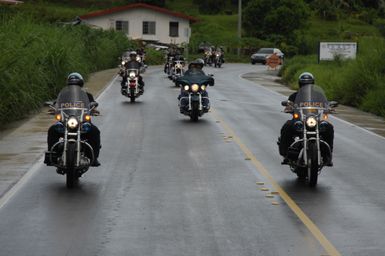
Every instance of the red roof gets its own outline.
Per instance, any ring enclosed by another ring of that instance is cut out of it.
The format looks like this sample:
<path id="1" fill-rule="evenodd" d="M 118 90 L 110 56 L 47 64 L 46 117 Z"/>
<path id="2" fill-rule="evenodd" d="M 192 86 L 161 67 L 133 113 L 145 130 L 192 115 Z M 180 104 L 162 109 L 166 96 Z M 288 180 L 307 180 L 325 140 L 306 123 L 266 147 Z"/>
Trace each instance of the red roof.
<path id="1" fill-rule="evenodd" d="M 132 9 L 143 8 L 152 10 L 158 12 L 181 18 L 189 20 L 192 22 L 196 22 L 199 20 L 198 19 L 191 16 L 186 15 L 182 13 L 174 12 L 164 8 L 143 3 L 134 3 L 136 4 L 131 4 L 123 6 L 116 7 L 104 10 L 97 11 L 93 12 L 80 16 L 81 19 L 85 19 L 102 16 L 105 15 L 123 11 Z"/>

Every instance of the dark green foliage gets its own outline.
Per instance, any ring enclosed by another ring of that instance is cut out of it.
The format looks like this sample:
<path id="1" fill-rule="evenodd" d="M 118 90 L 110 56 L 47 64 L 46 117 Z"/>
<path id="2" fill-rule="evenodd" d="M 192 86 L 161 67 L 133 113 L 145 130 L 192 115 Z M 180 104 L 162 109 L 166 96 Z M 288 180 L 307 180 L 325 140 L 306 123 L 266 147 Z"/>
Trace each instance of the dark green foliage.
<path id="1" fill-rule="evenodd" d="M 198 5 L 200 13 L 205 14 L 217 14 L 222 10 L 223 6 L 223 1 L 221 0 L 193 0 L 193 3 L 197 5 Z"/>
<path id="2" fill-rule="evenodd" d="M 307 71 L 311 72 L 315 75 L 316 83 L 324 88 L 328 98 L 335 100 L 347 105 L 358 107 L 362 109 L 385 117 L 385 40 L 377 37 L 363 37 L 359 42 L 359 54 L 356 60 L 338 60 L 334 62 L 323 62 L 317 64 L 317 55 L 307 56 L 298 56 L 286 61 L 280 73 L 284 81 L 288 82 L 293 88 L 296 88 L 297 80 L 298 75 L 302 72 Z"/>
<path id="3" fill-rule="evenodd" d="M 126 49 L 130 46 L 126 37 L 122 34 L 111 31 L 104 31 L 92 29 L 85 26 L 56 26 L 45 24 L 38 24 L 22 15 L 18 15 L 1 23 L 0 28 L 0 77 L 0 124 L 19 119 L 26 115 L 32 110 L 38 109 L 43 101 L 54 98 L 65 83 L 66 76 L 71 72 L 79 72 L 86 77 L 91 72 L 116 66 L 116 58 Z"/>
<path id="4" fill-rule="evenodd" d="M 146 48 L 146 59 L 145 63 L 149 65 L 159 65 L 164 64 L 165 60 L 165 52 L 164 52 L 160 50 L 158 51 L 154 49 L 148 48 Z"/>
<path id="5" fill-rule="evenodd" d="M 243 10 L 243 23 L 244 29 L 250 36 L 254 36 L 263 39 L 272 39 L 276 41 L 278 37 L 283 37 L 290 41 L 294 31 L 305 26 L 310 14 L 306 5 L 302 0 L 278 0 L 274 1 L 266 0 L 251 0 Z"/>

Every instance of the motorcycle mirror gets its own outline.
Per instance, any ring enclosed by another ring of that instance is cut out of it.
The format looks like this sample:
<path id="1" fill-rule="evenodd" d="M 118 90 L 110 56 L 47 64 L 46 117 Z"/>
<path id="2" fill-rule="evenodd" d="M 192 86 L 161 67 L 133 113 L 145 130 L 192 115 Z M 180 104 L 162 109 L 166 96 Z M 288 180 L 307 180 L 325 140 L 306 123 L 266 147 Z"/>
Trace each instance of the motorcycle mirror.
<path id="1" fill-rule="evenodd" d="M 330 107 L 333 108 L 337 107 L 339 104 L 337 101 L 330 101 L 329 104 Z"/>
<path id="2" fill-rule="evenodd" d="M 214 74 L 208 74 L 208 76 L 214 77 Z"/>
<path id="3" fill-rule="evenodd" d="M 45 103 L 44 101 L 44 106 L 52 106 L 55 104 L 51 101 L 46 101 Z"/>
<path id="4" fill-rule="evenodd" d="M 288 101 L 283 101 L 282 100 L 281 105 L 286 107 L 287 105 L 288 107 Z"/>
<path id="5" fill-rule="evenodd" d="M 93 109 L 97 107 L 98 105 L 98 103 L 96 102 L 91 102 L 90 104 L 90 108 Z"/>

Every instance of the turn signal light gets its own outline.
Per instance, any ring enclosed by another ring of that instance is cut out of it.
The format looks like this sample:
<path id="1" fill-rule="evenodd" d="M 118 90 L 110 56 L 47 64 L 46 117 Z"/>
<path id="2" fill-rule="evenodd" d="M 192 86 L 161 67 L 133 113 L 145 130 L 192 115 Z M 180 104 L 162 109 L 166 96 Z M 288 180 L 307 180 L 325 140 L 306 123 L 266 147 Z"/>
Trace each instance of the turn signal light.
<path id="1" fill-rule="evenodd" d="M 323 117 L 324 120 L 327 120 L 328 119 L 328 115 L 326 114 L 324 114 Z"/>
<path id="2" fill-rule="evenodd" d="M 91 116 L 89 115 L 85 115 L 84 120 L 88 122 L 91 121 Z"/>
<path id="3" fill-rule="evenodd" d="M 293 115 L 294 119 L 299 119 L 299 114 L 298 113 L 294 113 Z"/>
<path id="4" fill-rule="evenodd" d="M 55 114 L 55 119 L 59 121 L 61 121 L 61 114 L 57 114 L 56 116 Z"/>

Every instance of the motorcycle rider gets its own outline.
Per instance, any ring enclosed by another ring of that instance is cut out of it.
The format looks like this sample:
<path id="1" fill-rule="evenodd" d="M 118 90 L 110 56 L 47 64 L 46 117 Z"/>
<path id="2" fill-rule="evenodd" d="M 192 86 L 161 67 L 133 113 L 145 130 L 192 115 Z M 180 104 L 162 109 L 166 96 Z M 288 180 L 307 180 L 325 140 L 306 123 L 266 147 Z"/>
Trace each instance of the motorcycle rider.
<path id="1" fill-rule="evenodd" d="M 168 70 L 172 68 L 169 66 L 171 62 L 171 59 L 175 58 L 176 54 L 177 56 L 177 51 L 175 47 L 173 46 L 171 46 L 168 51 L 166 57 L 166 62 L 164 68 L 164 73 L 167 73 Z"/>
<path id="2" fill-rule="evenodd" d="M 290 145 L 294 142 L 294 138 L 297 133 L 294 124 L 296 120 L 293 119 L 289 120 L 285 123 L 281 129 L 281 135 L 278 139 L 279 151 L 280 155 L 284 157 L 284 158 L 281 164 L 288 164 L 289 160 L 287 159 L 287 155 Z M 320 130 L 320 134 L 325 141 L 329 144 L 332 153 L 333 150 L 334 129 L 332 124 L 328 122 L 328 124 L 322 132 Z M 300 88 L 306 85 L 314 84 L 315 80 L 313 75 L 309 72 L 305 72 L 300 75 L 298 80 L 299 88 Z M 297 91 L 289 96 L 288 101 L 294 103 L 297 95 Z M 326 166 L 334 166 L 331 158 L 327 161 Z M 291 108 L 290 106 L 285 108 Z"/>
<path id="3" fill-rule="evenodd" d="M 139 88 L 143 94 L 144 90 L 144 84 L 142 76 L 140 74 L 141 63 L 136 60 L 137 54 L 135 51 L 131 51 L 129 55 L 129 59 L 130 58 L 126 63 L 125 61 L 124 68 L 127 69 L 137 69 L 138 71 L 138 80 Z M 121 74 L 123 79 L 122 78 L 121 85 L 121 92 L 123 95 L 127 94 L 128 85 L 127 84 L 127 74 L 125 73 L 123 74 Z"/>
<path id="4" fill-rule="evenodd" d="M 91 163 L 91 166 L 100 166 L 100 161 L 99 163 L 98 158 L 101 146 L 100 139 L 100 131 L 94 124 L 90 123 L 91 124 L 91 128 L 89 132 L 82 135 L 83 139 L 87 140 L 93 149 L 95 158 L 93 163 Z M 55 124 L 48 129 L 47 143 L 48 145 L 48 152 L 52 147 L 64 134 L 58 133 L 55 128 Z M 75 72 L 70 74 L 67 78 L 67 84 L 68 86 L 72 85 L 76 85 L 82 87 L 83 87 L 84 83 L 83 77 L 78 73 Z M 93 95 L 90 93 L 86 92 L 90 103 L 95 102 Z M 100 112 L 94 109 L 93 112 L 97 114 Z M 47 160 L 44 161 L 47 163 Z"/>
<path id="5" fill-rule="evenodd" d="M 204 73 L 202 69 L 204 65 L 204 61 L 201 59 L 197 59 L 189 64 L 188 69 L 184 74 L 185 75 L 181 77 L 176 80 L 176 84 L 180 80 L 190 80 L 190 81 L 195 79 L 200 80 L 206 79 L 208 80 L 208 84 L 207 85 L 213 86 L 214 84 L 214 80 L 212 76 L 208 76 Z M 187 93 L 181 85 L 181 92 L 179 96 L 178 95 L 178 100 L 180 100 L 183 96 L 185 100 L 181 100 L 180 105 L 180 110 L 182 114 L 184 109 L 188 107 L 188 91 Z M 210 104 L 207 91 L 205 90 L 201 92 L 202 98 L 202 106 L 204 110 L 204 111 L 208 112 L 210 108 Z"/>
<path id="6" fill-rule="evenodd" d="M 216 53 L 220 54 L 220 59 L 221 63 L 224 63 L 224 52 L 223 47 L 219 46 L 218 46 L 215 51 L 215 54 L 218 54 Z"/>

